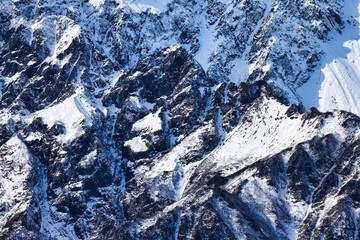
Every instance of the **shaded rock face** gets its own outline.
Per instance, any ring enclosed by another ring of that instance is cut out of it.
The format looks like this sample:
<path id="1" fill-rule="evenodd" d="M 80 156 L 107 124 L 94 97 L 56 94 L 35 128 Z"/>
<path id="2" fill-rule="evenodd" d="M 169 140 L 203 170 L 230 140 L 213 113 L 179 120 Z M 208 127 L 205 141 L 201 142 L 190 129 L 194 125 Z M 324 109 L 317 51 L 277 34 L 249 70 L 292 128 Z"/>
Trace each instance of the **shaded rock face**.
<path id="1" fill-rule="evenodd" d="M 332 239 L 359 239 L 359 169 L 358 165 L 360 120 L 358 116 L 344 111 L 322 113 L 313 107 L 306 111 L 294 94 L 294 89 L 305 82 L 324 54 L 317 48 L 319 41 L 326 41 L 332 31 L 341 32 L 345 25 L 340 9 L 342 3 L 331 1 L 304 2 L 268 1 L 186 1 L 176 0 L 154 6 L 132 2 L 109 0 L 93 5 L 94 1 L 82 2 L 67 0 L 59 4 L 52 1 L 15 1 L 3 0 L 0 7 L 0 239 L 74 239 Z"/>
<path id="2" fill-rule="evenodd" d="M 176 95 L 189 86 L 196 88 L 207 87 L 212 83 L 205 82 L 205 73 L 199 64 L 195 62 L 187 52 L 180 45 L 176 45 L 163 51 L 159 51 L 137 63 L 131 70 L 120 76 L 115 85 L 114 90 L 111 91 L 111 96 L 116 107 L 121 107 L 123 104 L 125 99 L 132 93 L 138 92 L 147 102 L 154 103 L 159 97 L 169 97 L 171 94 Z"/>
<path id="3" fill-rule="evenodd" d="M 11 28 L 6 32 L 4 38 L 7 40 L 2 49 L 0 60 L 3 69 L 2 76 L 4 79 L 2 94 L 2 108 L 13 108 L 20 111 L 22 107 L 31 112 L 42 109 L 50 104 L 63 99 L 72 94 L 75 89 L 74 85 L 79 84 L 77 79 L 82 79 L 84 87 L 91 89 L 102 85 L 101 80 L 89 81 L 93 77 L 91 71 L 97 69 L 98 74 L 104 72 L 102 68 L 111 62 L 103 57 L 98 51 L 80 31 L 80 27 L 72 20 L 64 16 L 56 17 L 45 17 L 38 19 L 35 25 L 31 28 L 25 25 L 21 25 L 16 28 Z"/>
<path id="4" fill-rule="evenodd" d="M 177 138 L 186 136 L 202 124 L 207 113 L 211 94 L 211 88 L 216 84 L 208 80 L 201 66 L 193 60 L 191 56 L 180 46 L 177 45 L 163 51 L 159 51 L 141 61 L 127 72 L 121 75 L 110 94 L 104 98 L 110 98 L 106 104 L 113 104 L 119 107 L 120 109 L 116 117 L 115 130 L 114 134 L 119 141 L 120 146 L 123 142 L 141 138 L 146 146 L 145 151 L 135 152 L 130 145 L 125 144 L 124 157 L 132 159 L 146 158 L 159 152 L 168 151 L 174 145 Z"/>

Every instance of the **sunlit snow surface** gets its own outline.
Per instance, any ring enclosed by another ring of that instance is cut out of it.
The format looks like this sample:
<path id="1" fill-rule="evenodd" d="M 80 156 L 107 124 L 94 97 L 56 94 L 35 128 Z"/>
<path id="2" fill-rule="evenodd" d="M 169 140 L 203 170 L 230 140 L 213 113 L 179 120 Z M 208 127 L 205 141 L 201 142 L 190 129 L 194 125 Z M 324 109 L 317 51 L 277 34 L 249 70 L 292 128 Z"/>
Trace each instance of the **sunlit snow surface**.
<path id="1" fill-rule="evenodd" d="M 47 124 L 49 129 L 58 123 L 64 125 L 65 129 L 65 134 L 60 136 L 60 141 L 68 142 L 73 140 L 83 134 L 84 130 L 83 125 L 91 125 L 91 116 L 93 113 L 94 109 L 85 97 L 80 94 L 76 94 L 59 103 L 39 111 L 34 114 L 33 118 L 30 118 L 31 122 L 34 118 L 38 117 L 42 118 L 45 124 Z M 37 133 L 31 133 L 27 139 L 28 140 L 40 137 L 35 134 Z"/>
<path id="2" fill-rule="evenodd" d="M 127 6 L 131 8 L 134 11 L 139 13 L 142 12 L 149 11 L 154 14 L 157 14 L 165 10 L 168 3 L 169 3 L 173 0 L 123 0 L 122 3 Z"/>
<path id="3" fill-rule="evenodd" d="M 344 12 L 345 19 L 350 21 L 345 21 L 345 27 L 341 34 L 334 32 L 331 40 L 323 45 L 323 49 L 326 54 L 319 67 L 315 71 L 308 82 L 296 91 L 300 96 L 304 105 L 308 108 L 313 106 L 318 108 L 322 111 L 331 111 L 335 109 L 347 110 L 360 116 L 360 48 L 359 19 L 360 5 L 358 0 L 352 0 L 345 3 Z"/>
<path id="4" fill-rule="evenodd" d="M 337 135 L 339 139 L 345 139 L 345 134 L 341 127 L 337 126 L 336 121 L 330 121 L 325 123 L 320 130 L 316 127 L 320 124 L 317 119 L 310 120 L 305 122 L 300 116 L 294 117 L 284 117 L 288 108 L 273 99 L 265 99 L 259 105 L 252 108 L 246 116 L 246 120 L 229 134 L 223 145 L 217 148 L 212 154 L 212 158 L 216 164 L 214 169 L 221 171 L 224 176 L 228 176 L 241 169 L 252 164 L 257 161 L 280 152 L 286 149 L 311 139 L 317 135 L 324 136 L 330 133 Z M 231 193 L 231 183 L 227 190 Z M 338 113 L 335 113 L 336 118 Z"/>
<path id="5" fill-rule="evenodd" d="M 154 14 L 158 14 L 162 12 L 167 9 L 166 8 L 167 4 L 171 2 L 173 0 L 117 0 L 116 2 L 122 6 L 126 8 L 128 8 L 138 13 L 149 11 Z M 105 4 L 105 0 L 89 0 L 89 3 L 93 5 L 94 7 L 98 8 Z"/>
<path id="6" fill-rule="evenodd" d="M 102 5 L 103 5 L 105 0 L 90 0 L 89 2 L 96 7 L 98 7 Z"/>

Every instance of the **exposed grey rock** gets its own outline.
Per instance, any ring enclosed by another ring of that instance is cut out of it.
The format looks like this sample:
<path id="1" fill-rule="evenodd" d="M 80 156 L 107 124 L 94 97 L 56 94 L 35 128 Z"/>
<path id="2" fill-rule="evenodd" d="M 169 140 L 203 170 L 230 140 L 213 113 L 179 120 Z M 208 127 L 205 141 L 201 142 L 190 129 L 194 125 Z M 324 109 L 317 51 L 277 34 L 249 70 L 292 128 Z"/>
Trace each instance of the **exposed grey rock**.
<path id="1" fill-rule="evenodd" d="M 0 7 L 0 239 L 322 239 L 359 239 L 359 145 L 360 117 L 346 111 L 322 112 L 315 108 L 305 109 L 295 92 L 319 65 L 325 54 L 319 46 L 330 38 L 332 32 L 341 33 L 348 25 L 341 11 L 346 1 L 307 1 L 219 0 L 191 1 L 175 0 L 155 3 L 157 8 L 145 7 L 146 3 L 106 0 L 98 6 L 92 1 L 65 0 L 61 2 L 26 0 L 15 1 L 3 0 Z"/>

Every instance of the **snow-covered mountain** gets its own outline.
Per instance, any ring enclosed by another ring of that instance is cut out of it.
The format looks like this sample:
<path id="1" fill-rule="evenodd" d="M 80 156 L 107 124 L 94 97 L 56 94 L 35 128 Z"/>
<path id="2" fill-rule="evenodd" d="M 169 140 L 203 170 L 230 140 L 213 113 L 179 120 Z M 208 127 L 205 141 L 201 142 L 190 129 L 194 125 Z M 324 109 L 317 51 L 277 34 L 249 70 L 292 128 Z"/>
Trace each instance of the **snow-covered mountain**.
<path id="1" fill-rule="evenodd" d="M 360 5 L 359 0 L 300 0 L 294 1 L 272 0 L 91 0 L 87 1 L 65 0 L 1 0 L 0 8 L 0 239 L 359 239 L 360 213 L 360 117 L 360 81 L 359 43 Z"/>

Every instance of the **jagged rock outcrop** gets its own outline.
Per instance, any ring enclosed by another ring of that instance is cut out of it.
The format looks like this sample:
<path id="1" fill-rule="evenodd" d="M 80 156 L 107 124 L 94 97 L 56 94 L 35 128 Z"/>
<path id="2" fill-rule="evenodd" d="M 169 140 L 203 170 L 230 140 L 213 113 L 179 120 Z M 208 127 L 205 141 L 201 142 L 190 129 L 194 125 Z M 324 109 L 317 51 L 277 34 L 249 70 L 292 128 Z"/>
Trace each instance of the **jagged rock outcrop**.
<path id="1" fill-rule="evenodd" d="M 263 0 L 145 1 L 93 0 L 82 2 L 65 0 L 60 3 L 52 1 L 21 0 L 17 1 L 3 0 L 0 7 L 0 239 L 272 239 L 359 239 L 359 147 L 360 119 L 356 114 L 343 110 L 323 112 L 315 108 L 306 108 L 298 88 L 311 80 L 314 72 L 323 70 L 327 45 L 333 36 L 347 37 L 347 32 L 359 26 L 355 16 L 349 17 L 348 1 L 267 1 Z M 347 110 L 355 109 L 356 95 Z"/>

